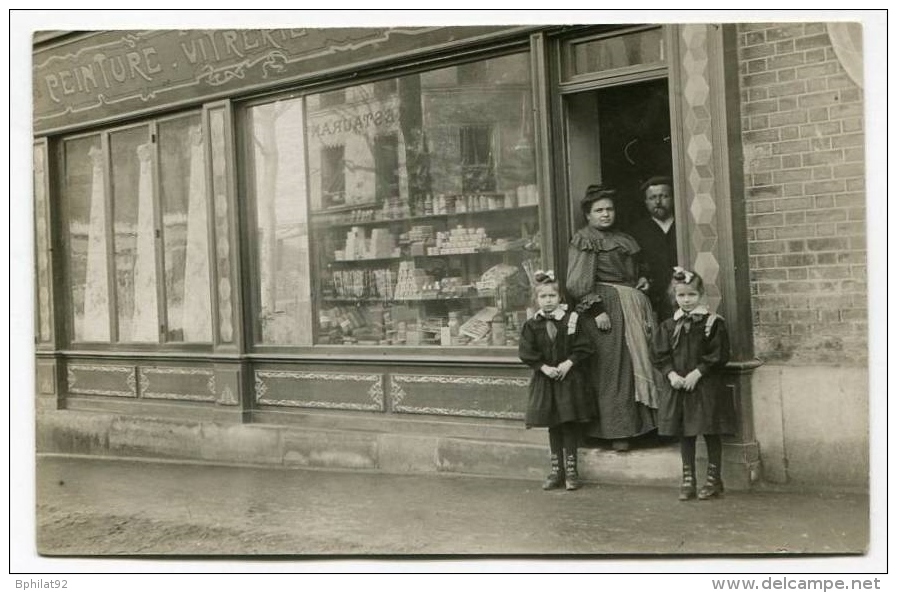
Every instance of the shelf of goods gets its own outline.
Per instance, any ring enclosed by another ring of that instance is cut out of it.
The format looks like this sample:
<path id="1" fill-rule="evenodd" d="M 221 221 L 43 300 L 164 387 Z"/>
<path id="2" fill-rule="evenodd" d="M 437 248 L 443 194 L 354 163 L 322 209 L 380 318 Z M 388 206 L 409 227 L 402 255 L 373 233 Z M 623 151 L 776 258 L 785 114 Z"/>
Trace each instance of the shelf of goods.
<path id="1" fill-rule="evenodd" d="M 516 346 L 520 326 L 530 313 L 530 287 L 534 270 L 540 267 L 541 257 L 537 205 L 513 203 L 505 194 L 478 194 L 469 196 L 434 197 L 419 215 L 411 208 L 388 201 L 381 206 L 314 214 L 316 258 L 321 273 L 318 277 L 318 342 L 354 345 L 423 346 Z"/>

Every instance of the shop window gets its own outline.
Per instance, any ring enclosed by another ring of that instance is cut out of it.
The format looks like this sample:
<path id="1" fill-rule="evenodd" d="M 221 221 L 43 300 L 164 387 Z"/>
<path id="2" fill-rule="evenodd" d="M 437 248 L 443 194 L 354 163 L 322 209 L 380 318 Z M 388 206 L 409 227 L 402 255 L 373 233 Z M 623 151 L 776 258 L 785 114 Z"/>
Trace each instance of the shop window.
<path id="1" fill-rule="evenodd" d="M 209 220 L 209 204 L 204 157 L 204 136 L 198 114 L 161 122 L 157 128 L 160 150 L 159 172 L 164 243 L 163 250 L 165 269 L 165 291 L 167 318 L 167 341 L 196 342 L 212 342 L 210 267 L 211 259 L 208 230 Z"/>
<path id="2" fill-rule="evenodd" d="M 100 135 L 67 140 L 63 144 L 65 203 L 67 208 L 68 230 L 68 268 L 70 283 L 72 335 L 75 342 L 107 342 L 111 341 L 108 235 L 107 231 L 108 217 L 105 176 L 105 155 Z"/>
<path id="3" fill-rule="evenodd" d="M 246 129 L 249 149 L 246 170 L 250 195 L 255 205 L 256 241 L 253 245 L 257 270 L 253 294 L 255 340 L 259 343 L 310 345 L 312 336 L 308 228 L 303 106 L 302 99 L 292 99 L 252 107 L 247 110 Z M 342 179 L 342 147 L 320 150 L 321 160 L 326 161 L 331 154 L 334 162 L 328 165 L 328 174 Z"/>
<path id="4" fill-rule="evenodd" d="M 158 137 L 155 122 L 86 137 L 63 140 L 64 177 L 63 190 L 67 208 L 72 340 L 78 342 L 158 343 L 162 341 L 211 342 L 210 278 L 208 272 L 209 247 L 207 199 L 204 187 L 206 163 L 199 132 L 199 114 L 158 123 Z"/>
<path id="5" fill-rule="evenodd" d="M 366 84 L 346 90 L 356 100 L 337 109 L 327 108 L 319 95 L 307 98 L 307 197 L 290 184 L 294 204 L 308 207 L 310 219 L 311 284 L 298 291 L 301 296 L 313 295 L 313 332 L 261 336 L 264 344 L 300 344 L 312 334 L 316 344 L 405 347 L 514 348 L 530 303 L 531 274 L 542 265 L 539 229 L 539 197 L 536 187 L 532 113 L 527 104 L 532 93 L 528 54 L 516 54 L 458 67 L 443 68 L 393 79 L 394 94 L 379 93 Z M 290 151 L 289 170 L 303 168 L 302 141 Z M 260 300 L 259 312 L 267 310 Z"/>

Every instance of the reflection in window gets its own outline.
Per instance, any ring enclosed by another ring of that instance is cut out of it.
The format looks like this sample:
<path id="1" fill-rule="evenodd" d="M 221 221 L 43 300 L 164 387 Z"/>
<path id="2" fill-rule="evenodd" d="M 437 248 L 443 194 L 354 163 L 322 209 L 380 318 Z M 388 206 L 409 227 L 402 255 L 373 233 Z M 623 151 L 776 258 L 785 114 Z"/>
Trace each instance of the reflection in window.
<path id="1" fill-rule="evenodd" d="M 399 196 L 399 190 L 398 139 L 396 134 L 386 134 L 375 137 L 375 149 L 374 154 L 375 160 L 376 194 L 377 200 L 381 202 L 389 198 Z"/>
<path id="2" fill-rule="evenodd" d="M 345 146 L 332 146 L 321 148 L 321 191 L 324 202 L 330 206 L 339 206 L 345 204 Z"/>
<path id="3" fill-rule="evenodd" d="M 386 81 L 346 88 L 346 102 L 334 105 L 319 95 L 308 96 L 307 126 L 309 203 L 313 226 L 313 273 L 317 343 L 392 346 L 445 346 L 514 347 L 520 325 L 526 318 L 531 274 L 541 263 L 531 97 L 529 55 L 519 54 L 394 78 L 394 94 L 380 91 Z"/>
<path id="4" fill-rule="evenodd" d="M 70 140 L 64 142 L 64 183 L 68 220 L 69 273 L 70 283 L 74 340 L 80 342 L 108 342 L 110 338 L 110 311 L 107 260 L 106 199 L 104 167 L 104 156 L 99 135 Z"/>
<path id="5" fill-rule="evenodd" d="M 208 199 L 203 138 L 199 115 L 160 122 L 158 128 L 160 167 L 160 182 L 163 228 L 167 325 L 167 341 L 212 342 Z"/>
<path id="6" fill-rule="evenodd" d="M 311 343 L 311 309 L 309 255 L 304 154 L 304 128 L 302 99 L 294 99 L 252 107 L 248 110 L 247 129 L 251 145 L 248 168 L 249 188 L 256 204 L 258 277 L 254 308 L 257 316 L 256 339 L 266 344 L 306 345 Z M 330 169 L 342 176 L 342 157 Z"/>
<path id="7" fill-rule="evenodd" d="M 462 193 L 495 191 L 495 179 L 493 165 L 492 135 L 490 126 L 465 126 L 460 129 L 460 140 L 462 171 Z"/>

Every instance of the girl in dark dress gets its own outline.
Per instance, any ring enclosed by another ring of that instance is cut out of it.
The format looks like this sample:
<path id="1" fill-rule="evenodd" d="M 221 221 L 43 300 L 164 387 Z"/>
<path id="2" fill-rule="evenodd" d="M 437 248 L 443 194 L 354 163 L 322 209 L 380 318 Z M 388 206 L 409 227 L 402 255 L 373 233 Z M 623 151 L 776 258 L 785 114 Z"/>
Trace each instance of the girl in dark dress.
<path id="1" fill-rule="evenodd" d="M 539 308 L 533 317 L 523 324 L 519 346 L 519 358 L 534 370 L 529 387 L 529 396 L 525 417 L 526 427 L 548 427 L 552 470 L 541 487 L 546 490 L 558 488 L 563 484 L 567 490 L 576 490 L 581 486 L 577 468 L 577 423 L 590 421 L 595 415 L 595 406 L 588 392 L 587 382 L 581 363 L 592 355 L 593 348 L 588 337 L 581 329 L 579 314 L 567 310 L 567 305 L 561 303 L 559 286 L 552 271 L 535 273 L 534 299 Z"/>
<path id="2" fill-rule="evenodd" d="M 683 474 L 679 495 L 680 501 L 696 498 L 703 500 L 723 494 L 723 483 L 721 478 L 722 444 L 720 435 L 736 433 L 736 416 L 731 391 L 727 389 L 720 372 L 729 360 L 730 353 L 728 336 L 724 320 L 703 306 L 704 282 L 698 274 L 675 267 L 669 294 L 679 307 L 671 318 L 663 321 L 654 335 L 653 362 L 668 380 L 671 389 L 661 392 L 658 414 L 658 434 L 680 437 Z M 700 491 L 696 493 L 695 462 L 696 435 L 704 435 L 708 453 L 707 481 Z"/>

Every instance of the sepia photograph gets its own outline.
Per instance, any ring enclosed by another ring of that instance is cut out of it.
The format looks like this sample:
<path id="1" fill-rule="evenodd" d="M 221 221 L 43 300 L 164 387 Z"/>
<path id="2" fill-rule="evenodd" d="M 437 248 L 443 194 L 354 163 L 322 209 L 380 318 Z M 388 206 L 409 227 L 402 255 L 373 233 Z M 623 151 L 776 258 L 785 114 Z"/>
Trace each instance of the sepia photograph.
<path id="1" fill-rule="evenodd" d="M 18 11 L 10 16 L 25 101 L 11 118 L 10 175 L 23 198 L 11 225 L 12 295 L 11 370 L 32 395 L 10 401 L 11 452 L 26 521 L 10 566 L 26 588 L 50 587 L 40 573 L 181 572 L 179 562 L 195 562 L 199 572 L 261 571 L 392 572 L 842 573 L 849 589 L 876 589 L 887 564 L 885 308 L 880 296 L 885 278 L 885 11 L 504 11 L 194 11 Z M 708 578 L 692 581 L 709 590 L 751 588 Z"/>

